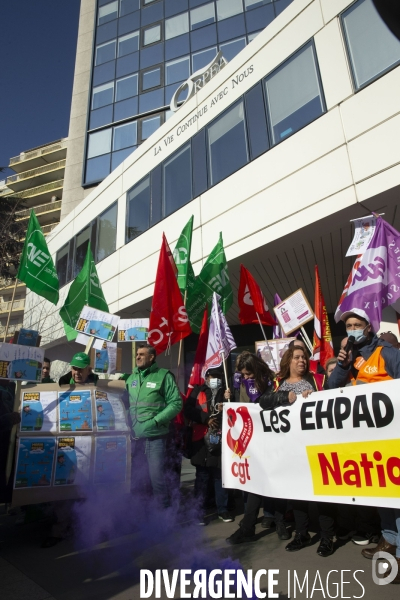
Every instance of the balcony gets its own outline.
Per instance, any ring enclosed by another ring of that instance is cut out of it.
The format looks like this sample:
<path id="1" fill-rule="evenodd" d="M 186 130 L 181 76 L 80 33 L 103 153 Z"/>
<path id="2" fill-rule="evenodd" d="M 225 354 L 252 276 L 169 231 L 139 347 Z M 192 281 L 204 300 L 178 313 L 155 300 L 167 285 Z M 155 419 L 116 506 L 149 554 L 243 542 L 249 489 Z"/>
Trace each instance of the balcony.
<path id="1" fill-rule="evenodd" d="M 59 161 L 31 169 L 8 177 L 5 184 L 14 192 L 18 192 L 39 184 L 41 185 L 53 182 L 60 179 L 64 174 L 66 160 L 64 159 Z"/>
<path id="2" fill-rule="evenodd" d="M 52 202 L 33 207 L 32 207 L 35 213 L 38 217 L 43 217 L 39 220 L 44 233 L 44 227 L 50 228 L 49 227 L 57 225 L 59 221 L 59 217 L 54 214 L 60 212 L 61 208 L 61 199 L 56 201 Z M 30 215 L 32 209 L 31 208 L 19 211 L 16 211 L 15 214 L 16 221 L 20 221 L 24 219 L 29 219 Z M 50 223 L 46 223 L 43 221 L 49 221 L 49 220 L 54 222 Z M 48 233 L 52 230 L 50 229 L 46 232 Z"/>
<path id="3" fill-rule="evenodd" d="M 13 336 L 15 332 L 20 330 L 23 326 L 23 322 L 15 324 L 10 324 L 7 331 L 7 338 Z M 5 326 L 0 325 L 0 338 L 3 339 L 4 337 L 5 332 L 6 328 Z"/>
<path id="4" fill-rule="evenodd" d="M 42 233 L 43 231 L 44 236 L 47 236 L 59 223 L 59 221 L 46 225 L 41 225 Z M 26 237 L 22 237 L 20 240 L 21 242 L 25 241 Z"/>
<path id="5" fill-rule="evenodd" d="M 8 301 L 10 302 L 4 302 L 0 303 L 0 314 L 2 313 L 6 313 L 10 312 L 11 306 L 12 304 L 12 312 L 21 311 L 23 311 L 25 307 L 25 299 L 17 299 L 19 300 L 14 300 L 14 302 Z"/>
<path id="6" fill-rule="evenodd" d="M 40 166 L 59 161 L 66 158 L 67 144 L 65 138 L 54 143 L 22 153 L 18 156 L 10 159 L 9 167 L 18 173 L 24 172 L 28 169 L 33 169 Z"/>
<path id="7" fill-rule="evenodd" d="M 24 205 L 28 208 L 33 208 L 37 205 L 47 201 L 49 203 L 53 196 L 61 197 L 64 180 L 63 179 L 23 190 L 14 195 L 24 201 Z"/>

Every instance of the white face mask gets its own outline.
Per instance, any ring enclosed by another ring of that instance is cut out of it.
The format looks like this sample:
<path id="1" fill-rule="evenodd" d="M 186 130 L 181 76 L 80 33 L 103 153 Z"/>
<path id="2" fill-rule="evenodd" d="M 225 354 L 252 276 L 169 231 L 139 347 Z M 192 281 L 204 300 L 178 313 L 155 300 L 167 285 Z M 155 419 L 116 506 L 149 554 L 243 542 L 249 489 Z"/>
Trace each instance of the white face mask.
<path id="1" fill-rule="evenodd" d="M 352 336 L 355 338 L 354 345 L 358 345 L 366 341 L 367 337 L 367 336 L 364 332 L 366 328 L 358 330 L 346 330 L 347 335 L 348 337 Z"/>
<path id="2" fill-rule="evenodd" d="M 221 387 L 222 385 L 222 380 L 217 378 L 211 378 L 208 384 L 211 389 L 217 389 Z"/>

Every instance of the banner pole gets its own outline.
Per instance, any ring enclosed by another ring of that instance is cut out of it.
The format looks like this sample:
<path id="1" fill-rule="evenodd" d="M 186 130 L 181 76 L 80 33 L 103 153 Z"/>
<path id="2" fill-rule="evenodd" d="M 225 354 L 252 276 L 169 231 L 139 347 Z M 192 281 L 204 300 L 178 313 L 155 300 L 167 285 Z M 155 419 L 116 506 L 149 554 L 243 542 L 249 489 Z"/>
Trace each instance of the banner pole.
<path id="1" fill-rule="evenodd" d="M 225 355 L 224 351 L 221 351 L 221 355 L 223 360 L 223 368 L 224 370 L 225 382 L 228 390 L 228 379 L 227 375 L 226 362 Z M 230 402 L 230 399 L 228 399 L 228 402 Z"/>
<path id="2" fill-rule="evenodd" d="M 301 328 L 301 334 L 304 342 L 308 348 L 312 356 L 313 352 L 313 348 L 310 340 L 303 326 Z"/>
<path id="3" fill-rule="evenodd" d="M 3 342 L 7 342 L 6 341 L 11 315 L 13 305 L 16 291 L 18 280 L 16 276 L 11 302 L 10 309 L 8 314 L 4 337 Z"/>
<path id="4" fill-rule="evenodd" d="M 179 343 L 178 361 L 177 370 L 177 378 L 178 388 L 179 386 L 179 382 L 180 366 L 182 353 L 183 343 L 183 339 L 182 337 Z M 187 294 L 187 289 L 185 289 L 184 298 L 184 305 L 186 308 Z"/>
<path id="5" fill-rule="evenodd" d="M 12 470 L 14 454 L 14 449 L 15 443 L 18 424 L 17 424 L 12 427 L 10 434 L 10 439 L 9 443 L 7 459 L 6 468 L 6 482 L 8 483 Z M 13 412 L 20 412 L 21 402 L 20 396 L 21 394 L 21 381 L 17 381 L 16 383 L 14 403 Z"/>
<path id="6" fill-rule="evenodd" d="M 256 310 L 256 313 L 262 332 L 269 351 L 271 355 L 275 371 L 276 372 L 277 372 L 277 368 L 275 360 L 273 355 L 272 350 L 269 344 L 265 331 L 263 326 L 258 312 Z"/>

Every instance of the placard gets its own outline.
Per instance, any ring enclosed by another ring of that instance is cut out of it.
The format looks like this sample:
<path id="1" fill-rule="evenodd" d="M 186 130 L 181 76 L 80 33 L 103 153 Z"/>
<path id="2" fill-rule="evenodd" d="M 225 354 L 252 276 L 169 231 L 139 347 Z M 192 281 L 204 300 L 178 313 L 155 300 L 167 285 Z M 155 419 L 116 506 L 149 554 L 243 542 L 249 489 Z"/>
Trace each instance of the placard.
<path id="1" fill-rule="evenodd" d="M 57 449 L 56 454 L 53 485 L 57 486 L 72 485 L 86 485 L 89 481 L 91 458 L 91 451 L 92 439 L 88 436 L 70 436 L 66 437 L 57 437 Z"/>
<path id="2" fill-rule="evenodd" d="M 59 392 L 59 428 L 61 432 L 88 432 L 93 430 L 92 404 L 91 399 L 91 390 L 82 390 L 78 391 L 74 391 Z"/>
<path id="3" fill-rule="evenodd" d="M 286 336 L 302 327 L 306 323 L 310 321 L 314 318 L 314 314 L 302 289 L 301 288 L 293 294 L 274 307 L 275 314 L 281 328 Z"/>
<path id="4" fill-rule="evenodd" d="M 35 347 L 39 346 L 40 340 L 39 331 L 21 328 L 16 334 L 15 339 L 15 344 L 21 345 Z"/>
<path id="5" fill-rule="evenodd" d="M 126 481 L 127 463 L 127 438 L 124 436 L 107 436 L 105 437 L 96 437 L 95 444 L 94 479 L 95 484 L 123 483 Z"/>
<path id="6" fill-rule="evenodd" d="M 149 327 L 149 318 L 141 318 L 139 319 L 120 319 L 118 326 L 118 341 L 127 341 L 131 342 L 136 341 L 146 341 L 148 337 Z"/>
<path id="7" fill-rule="evenodd" d="M 4 343 L 0 343 L 0 378 L 14 380 L 16 381 L 21 380 L 35 382 L 40 382 L 42 377 L 42 368 L 44 356 L 44 349 L 34 347 Z"/>
<path id="8" fill-rule="evenodd" d="M 17 461 L 14 488 L 23 488 L 46 487 L 51 485 L 53 470 L 56 441 L 53 437 L 38 437 L 32 438 L 26 437 L 19 440 L 17 455 Z"/>
<path id="9" fill-rule="evenodd" d="M 346 257 L 350 256 L 359 255 L 363 254 L 366 250 L 374 234 L 376 226 L 376 218 L 372 216 L 369 217 L 358 219 L 354 221 L 355 230 L 353 239 L 350 245 L 346 254 Z"/>
<path id="10" fill-rule="evenodd" d="M 94 353 L 94 359 L 93 372 L 98 373 L 113 374 L 116 372 L 117 358 L 117 343 L 104 341 L 96 339 L 93 345 Z"/>
<path id="11" fill-rule="evenodd" d="M 108 341 L 112 341 L 120 319 L 119 316 L 110 314 L 93 308 L 88 306 L 84 306 L 81 312 L 75 328 L 78 332 Z"/>
<path id="12" fill-rule="evenodd" d="M 22 405 L 20 429 L 21 432 L 53 432 L 57 431 L 58 419 L 57 413 L 58 395 L 57 391 L 43 391 L 39 392 L 33 391 L 22 391 Z"/>
<path id="13" fill-rule="evenodd" d="M 105 391 L 96 389 L 95 392 L 96 418 L 96 423 L 97 431 L 129 431 L 125 414 L 125 408 L 120 395 L 115 394 L 111 391 Z"/>
<path id="14" fill-rule="evenodd" d="M 293 337 L 291 338 L 281 338 L 268 340 L 268 345 L 265 340 L 255 342 L 255 354 L 266 363 L 273 372 L 278 372 L 280 368 L 280 363 L 283 355 L 287 350 L 291 341 L 297 339 Z"/>

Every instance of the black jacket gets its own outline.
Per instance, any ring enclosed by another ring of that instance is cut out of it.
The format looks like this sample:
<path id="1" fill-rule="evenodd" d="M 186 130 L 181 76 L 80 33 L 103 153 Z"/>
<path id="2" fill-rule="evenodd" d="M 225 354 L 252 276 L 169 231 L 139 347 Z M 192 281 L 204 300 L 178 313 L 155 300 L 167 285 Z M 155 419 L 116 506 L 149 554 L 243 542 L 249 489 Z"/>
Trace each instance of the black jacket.
<path id="1" fill-rule="evenodd" d="M 282 406 L 286 406 L 290 405 L 288 398 L 289 391 L 280 391 L 279 387 L 274 391 L 268 391 L 263 394 L 259 399 L 259 403 L 262 408 L 266 410 L 271 410 L 278 407 Z M 314 390 L 317 391 L 317 387 L 314 378 L 311 373 L 302 378 L 310 383 Z M 278 382 L 279 386 L 285 380 L 282 380 Z"/>
<path id="2" fill-rule="evenodd" d="M 210 406 L 212 395 L 210 388 L 206 384 L 195 387 L 184 405 L 184 416 L 191 421 L 203 425 L 207 425 L 210 415 Z M 192 441 L 191 448 L 191 464 L 195 466 L 221 467 L 221 456 L 212 455 L 208 450 L 203 439 L 196 441 Z M 207 412 L 204 411 L 196 404 L 198 395 L 201 391 L 205 392 L 207 400 Z M 225 389 L 221 388 L 217 393 L 215 403 L 224 402 L 224 393 Z M 221 417 L 222 420 L 222 412 Z"/>

